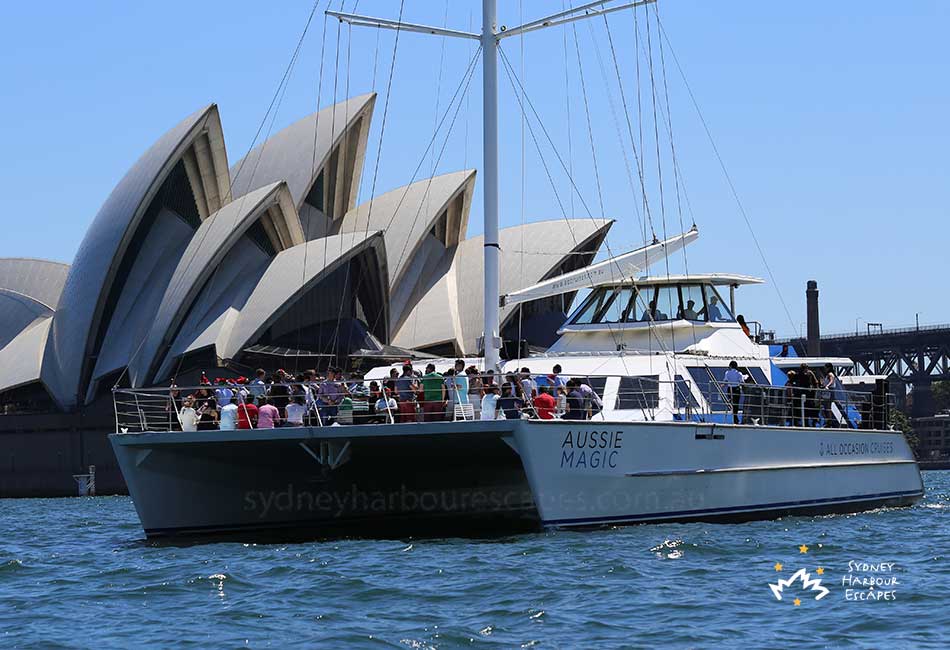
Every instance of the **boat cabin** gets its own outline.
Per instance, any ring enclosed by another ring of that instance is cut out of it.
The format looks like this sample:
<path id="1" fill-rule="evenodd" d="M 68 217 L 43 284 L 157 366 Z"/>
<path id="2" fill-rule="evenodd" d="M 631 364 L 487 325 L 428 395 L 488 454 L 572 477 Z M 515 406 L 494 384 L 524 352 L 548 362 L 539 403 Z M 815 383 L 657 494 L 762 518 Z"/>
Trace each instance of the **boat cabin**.
<path id="1" fill-rule="evenodd" d="M 748 276 L 716 274 L 649 276 L 624 284 L 613 282 L 593 286 L 588 295 L 573 312 L 558 332 L 561 338 L 552 346 L 551 351 L 636 350 L 681 351 L 698 344 L 719 332 L 729 332 L 722 342 L 732 341 L 725 353 L 750 354 L 749 341 L 736 321 L 735 289 L 742 285 L 763 283 L 761 279 Z"/>

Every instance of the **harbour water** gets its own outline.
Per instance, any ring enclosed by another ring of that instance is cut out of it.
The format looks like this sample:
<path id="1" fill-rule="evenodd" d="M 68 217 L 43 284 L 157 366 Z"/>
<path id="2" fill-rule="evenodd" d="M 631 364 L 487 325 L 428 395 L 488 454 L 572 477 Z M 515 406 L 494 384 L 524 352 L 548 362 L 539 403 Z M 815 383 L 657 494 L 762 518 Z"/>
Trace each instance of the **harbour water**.
<path id="1" fill-rule="evenodd" d="M 171 546 L 146 543 L 129 497 L 2 500 L 0 508 L 0 647 L 343 647 L 715 647 L 946 647 L 950 618 L 950 472 L 924 472 L 926 496 L 917 506 L 845 516 L 804 517 L 736 525 L 688 524 L 635 526 L 584 532 L 552 532 L 486 539 L 339 540 L 286 544 L 224 542 Z M 784 588 L 779 602 L 768 585 L 792 578 L 800 568 L 829 591 L 803 587 L 800 580 Z"/>

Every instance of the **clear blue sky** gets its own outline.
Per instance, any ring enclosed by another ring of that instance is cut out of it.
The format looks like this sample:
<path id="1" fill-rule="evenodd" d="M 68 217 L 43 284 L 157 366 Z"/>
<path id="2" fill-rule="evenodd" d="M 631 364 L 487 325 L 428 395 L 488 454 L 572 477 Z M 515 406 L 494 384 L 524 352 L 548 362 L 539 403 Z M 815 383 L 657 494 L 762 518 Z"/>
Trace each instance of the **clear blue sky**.
<path id="1" fill-rule="evenodd" d="M 660 16 L 792 314 L 790 322 L 772 285 L 740 291 L 740 311 L 783 334 L 795 333 L 804 318 L 804 281 L 819 280 L 824 331 L 849 331 L 871 320 L 891 327 L 911 322 L 948 322 L 950 206 L 950 83 L 950 3 L 943 0 L 803 2 L 660 0 Z M 0 134 L 4 152 L 1 256 L 28 256 L 70 261 L 103 200 L 132 163 L 164 131 L 207 102 L 219 103 L 231 162 L 247 152 L 311 9 L 311 0 L 134 3 L 102 0 L 89 3 L 2 3 Z M 703 235 L 686 257 L 691 271 L 727 271 L 767 276 L 668 50 L 664 49 L 675 146 L 690 205 Z M 472 43 L 401 34 L 376 192 L 407 183 L 472 53 Z M 504 41 L 504 47 L 562 155 L 568 157 L 585 203 L 599 215 L 572 29 L 560 29 Z M 615 254 L 643 239 L 618 136 L 627 133 L 603 21 L 577 26 L 606 215 L 618 219 L 609 242 Z M 502 225 L 563 217 L 529 134 L 525 146 L 525 196 L 521 197 L 522 123 L 517 103 L 502 71 Z M 369 196 L 395 33 L 353 28 L 351 44 L 342 27 L 336 99 L 372 90 L 375 60 L 378 101 L 361 197 Z M 321 46 L 325 48 L 321 106 L 333 101 L 338 24 L 328 21 L 325 40 L 322 1 L 276 116 L 275 129 L 288 124 L 316 107 Z M 480 80 L 477 74 L 437 171 L 480 166 Z M 632 14 L 621 11 L 610 22 L 628 104 L 637 101 Z M 646 155 L 647 182 L 655 228 L 662 237 L 663 211 L 669 235 L 679 230 L 675 188 L 668 182 L 660 211 L 655 154 Z M 500 22 L 509 25 L 561 9 L 563 2 L 500 0 Z M 407 0 L 404 20 L 444 24 L 446 0 Z M 480 1 L 450 0 L 449 27 L 478 29 Z M 645 53 L 640 52 L 644 119 L 630 118 L 651 134 L 653 126 Z M 393 0 L 361 0 L 358 12 L 396 17 L 400 4 Z M 570 183 L 549 150 L 544 154 L 570 214 Z M 661 136 L 662 172 L 672 180 L 668 139 Z M 470 234 L 481 232 L 481 196 L 473 204 Z M 617 122 L 611 111 L 597 52 L 609 77 Z M 659 45 L 653 41 L 655 79 L 660 84 Z M 574 216 L 588 216 L 576 196 Z M 682 271 L 683 257 L 678 256 L 671 271 Z M 565 34 L 569 69 L 565 79 Z"/>

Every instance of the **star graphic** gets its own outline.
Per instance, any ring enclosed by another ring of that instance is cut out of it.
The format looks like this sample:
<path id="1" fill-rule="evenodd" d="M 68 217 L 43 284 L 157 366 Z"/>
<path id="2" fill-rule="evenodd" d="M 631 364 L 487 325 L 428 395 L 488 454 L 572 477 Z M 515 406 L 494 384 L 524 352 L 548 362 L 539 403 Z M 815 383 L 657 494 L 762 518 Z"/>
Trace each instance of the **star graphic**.
<path id="1" fill-rule="evenodd" d="M 801 605 L 801 601 L 799 598 L 795 598 L 793 602 L 796 607 Z"/>
<path id="2" fill-rule="evenodd" d="M 800 553 L 804 554 L 808 552 L 809 548 L 807 545 L 800 545 L 799 548 Z"/>
<path id="3" fill-rule="evenodd" d="M 819 575 L 823 575 L 824 571 L 825 570 L 821 567 L 819 567 L 816 569 L 816 573 Z"/>
<path id="4" fill-rule="evenodd" d="M 774 566 L 775 571 L 779 572 L 782 571 L 783 567 L 783 565 L 782 564 L 777 562 Z"/>

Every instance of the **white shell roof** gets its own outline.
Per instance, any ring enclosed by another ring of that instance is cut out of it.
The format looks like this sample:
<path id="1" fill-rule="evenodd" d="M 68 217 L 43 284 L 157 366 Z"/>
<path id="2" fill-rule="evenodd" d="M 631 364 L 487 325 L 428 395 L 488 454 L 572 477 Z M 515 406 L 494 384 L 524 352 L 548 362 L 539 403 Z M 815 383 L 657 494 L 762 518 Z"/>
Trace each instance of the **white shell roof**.
<path id="1" fill-rule="evenodd" d="M 328 107 L 301 119 L 286 127 L 250 151 L 246 156 L 231 167 L 232 195 L 237 197 L 274 182 L 286 181 L 295 205 L 300 207 L 333 147 L 358 118 L 365 113 L 367 120 L 371 117 L 376 94 L 368 93 L 344 101 Z"/>

